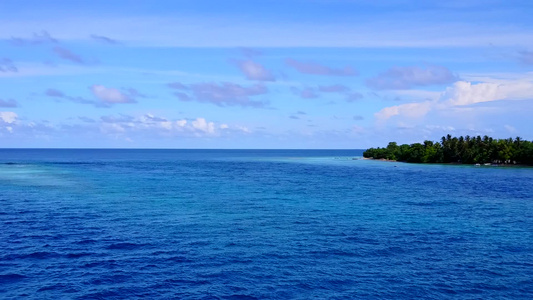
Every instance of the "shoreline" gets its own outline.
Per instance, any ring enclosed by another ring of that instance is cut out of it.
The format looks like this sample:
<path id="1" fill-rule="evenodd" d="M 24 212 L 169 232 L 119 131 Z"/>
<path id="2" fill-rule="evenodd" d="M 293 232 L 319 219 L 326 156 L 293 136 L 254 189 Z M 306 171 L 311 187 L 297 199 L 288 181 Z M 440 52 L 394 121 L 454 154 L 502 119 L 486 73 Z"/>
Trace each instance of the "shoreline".
<path id="1" fill-rule="evenodd" d="M 364 157 L 361 159 L 366 160 L 374 160 L 379 161 L 394 162 L 401 162 L 396 160 L 391 160 L 383 158 L 381 159 L 377 159 Z"/>
<path id="2" fill-rule="evenodd" d="M 529 165 L 519 164 L 492 164 L 488 165 L 482 164 L 465 164 L 456 162 L 446 163 L 412 163 L 404 161 L 393 160 L 387 159 L 381 158 L 383 159 L 377 159 L 364 157 L 361 159 L 366 160 L 370 160 L 388 162 L 394 162 L 410 164 L 418 164 L 439 165 L 462 165 L 466 166 L 483 167 L 508 167 L 533 168 L 533 166 Z"/>

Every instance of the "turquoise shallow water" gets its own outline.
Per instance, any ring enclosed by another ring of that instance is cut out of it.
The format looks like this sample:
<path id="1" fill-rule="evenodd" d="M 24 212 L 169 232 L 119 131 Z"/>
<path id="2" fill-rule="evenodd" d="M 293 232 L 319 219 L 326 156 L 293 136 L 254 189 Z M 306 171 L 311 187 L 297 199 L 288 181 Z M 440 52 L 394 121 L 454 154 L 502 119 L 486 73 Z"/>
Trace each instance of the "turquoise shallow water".
<path id="1" fill-rule="evenodd" d="M 163 299 L 447 299 L 532 299 L 533 294 L 533 169 L 439 165 L 418 165 L 353 159 L 362 155 L 360 150 L 19 150 L 0 150 L 0 299 L 121 299 L 138 298 Z"/>

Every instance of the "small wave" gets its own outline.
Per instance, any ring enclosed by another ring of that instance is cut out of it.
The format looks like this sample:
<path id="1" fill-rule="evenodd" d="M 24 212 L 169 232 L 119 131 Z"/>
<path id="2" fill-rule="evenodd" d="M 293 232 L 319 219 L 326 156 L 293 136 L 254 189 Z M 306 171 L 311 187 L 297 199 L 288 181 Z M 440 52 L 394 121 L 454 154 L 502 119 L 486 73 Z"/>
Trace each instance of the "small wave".
<path id="1" fill-rule="evenodd" d="M 120 299 L 125 296 L 124 295 L 115 291 L 111 291 L 107 290 L 106 291 L 102 291 L 86 294 L 81 297 L 83 299 Z"/>
<path id="2" fill-rule="evenodd" d="M 167 260 L 167 261 L 183 263 L 186 262 L 191 262 L 191 260 L 186 257 L 182 256 L 173 256 L 175 257 L 171 257 L 165 260 Z"/>
<path id="3" fill-rule="evenodd" d="M 55 252 L 38 251 L 33 253 L 25 254 L 15 254 L 7 255 L 2 258 L 2 260 L 7 260 L 26 259 L 45 259 L 54 258 L 59 256 L 61 255 Z"/>
<path id="4" fill-rule="evenodd" d="M 35 252 L 25 256 L 29 258 L 40 259 L 46 259 L 61 256 L 57 253 L 55 252 Z"/>
<path id="5" fill-rule="evenodd" d="M 122 243 L 115 243 L 110 245 L 105 249 L 112 250 L 132 250 L 144 247 L 147 244 L 140 244 L 124 242 Z"/>
<path id="6" fill-rule="evenodd" d="M 371 238 L 367 238 L 355 236 L 349 236 L 344 238 L 347 241 L 354 242 L 358 242 L 356 243 L 361 244 L 376 245 L 380 244 L 380 241 L 376 239 Z"/>
<path id="7" fill-rule="evenodd" d="M 52 162 L 49 164 L 60 165 L 105 165 L 105 163 L 103 162 L 85 162 L 81 161 L 73 162 L 69 161 L 65 161 L 63 162 Z"/>
<path id="8" fill-rule="evenodd" d="M 445 241 L 447 244 L 458 243 L 456 244 L 463 243 L 467 243 L 471 241 L 463 236 L 450 236 L 445 239 Z M 427 241 L 423 241 L 424 244 Z"/>
<path id="9" fill-rule="evenodd" d="M 393 247 L 389 247 L 377 250 L 375 253 L 378 256 L 392 256 L 400 254 L 406 253 L 406 250 L 403 248 L 395 246 L 391 246 Z"/>
<path id="10" fill-rule="evenodd" d="M 53 284 L 44 286 L 38 289 L 37 291 L 39 292 L 50 291 L 63 290 L 64 293 L 67 290 L 69 290 L 69 292 L 73 292 L 76 291 L 72 289 L 72 287 L 66 284 L 60 283 L 56 283 L 58 284 Z"/>
<path id="11" fill-rule="evenodd" d="M 473 286 L 476 290 L 477 289 L 484 291 L 490 290 L 503 291 L 510 290 L 510 287 L 506 286 L 502 284 L 480 282 L 473 284 Z"/>
<path id="12" fill-rule="evenodd" d="M 114 260 L 109 260 L 105 261 L 97 261 L 89 262 L 83 265 L 82 267 L 85 268 L 112 268 L 117 266 L 119 264 Z"/>
<path id="13" fill-rule="evenodd" d="M 0 277 L 0 283 L 4 284 L 8 283 L 17 282 L 25 279 L 29 277 L 23 275 L 14 273 L 9 273 L 11 274 L 1 274 Z"/>
<path id="14" fill-rule="evenodd" d="M 206 240 L 194 240 L 187 242 L 187 245 L 192 246 L 206 246 L 211 244 L 213 242 Z"/>
<path id="15" fill-rule="evenodd" d="M 233 294 L 235 295 L 223 296 L 222 299 L 235 300 L 247 300 L 260 299 L 258 298 L 253 296 L 242 294 Z"/>
<path id="16" fill-rule="evenodd" d="M 69 258 L 78 258 L 86 256 L 90 256 L 94 254 L 92 253 L 83 252 L 81 253 L 70 253 L 66 254 L 66 257 Z"/>
<path id="17" fill-rule="evenodd" d="M 362 256 L 362 254 L 350 251 L 341 250 L 337 249 L 330 249 L 332 250 L 316 251 L 311 251 L 310 253 L 316 256 L 321 257 L 339 256 L 342 257 L 358 257 Z"/>
<path id="18" fill-rule="evenodd" d="M 126 282 L 132 278 L 130 275 L 126 274 L 117 274 L 113 275 L 105 275 L 101 277 L 93 279 L 90 282 L 91 285 L 104 285 L 122 283 Z"/>
<path id="19" fill-rule="evenodd" d="M 403 201 L 401 202 L 407 205 L 423 207 L 434 207 L 458 205 L 459 203 L 455 201 L 429 201 L 425 202 L 413 201 Z"/>
<path id="20" fill-rule="evenodd" d="M 84 245 L 87 244 L 93 244 L 97 242 L 96 240 L 90 239 L 86 239 L 76 242 L 76 244 Z"/>

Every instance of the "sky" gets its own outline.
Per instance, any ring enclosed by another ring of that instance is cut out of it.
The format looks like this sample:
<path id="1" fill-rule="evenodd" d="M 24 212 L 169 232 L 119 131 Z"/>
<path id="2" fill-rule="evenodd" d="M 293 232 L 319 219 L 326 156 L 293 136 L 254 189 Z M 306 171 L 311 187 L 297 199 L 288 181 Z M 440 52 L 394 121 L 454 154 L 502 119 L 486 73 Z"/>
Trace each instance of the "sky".
<path id="1" fill-rule="evenodd" d="M 386 145 L 390 141 L 409 144 L 426 140 L 438 141 L 444 135 L 486 135 L 496 138 L 518 137 L 533 141 L 533 1 L 464 0 L 435 1 L 305 0 L 220 1 L 194 0 L 125 1 L 1 0 L 0 5 L 0 148 L 84 148 L 359 149 Z"/>

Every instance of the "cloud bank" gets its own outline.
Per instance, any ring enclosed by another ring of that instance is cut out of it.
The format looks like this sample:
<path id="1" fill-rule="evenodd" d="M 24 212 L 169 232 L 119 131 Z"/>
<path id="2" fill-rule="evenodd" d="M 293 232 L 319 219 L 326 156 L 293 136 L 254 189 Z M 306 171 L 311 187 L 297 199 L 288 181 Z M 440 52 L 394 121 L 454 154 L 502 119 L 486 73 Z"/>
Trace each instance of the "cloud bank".
<path id="1" fill-rule="evenodd" d="M 376 119 L 381 122 L 396 116 L 404 117 L 409 119 L 423 117 L 429 112 L 449 109 L 451 108 L 464 107 L 475 104 L 497 101 L 512 101 L 533 99 L 533 81 L 527 80 L 506 80 L 508 81 L 475 83 L 464 81 L 458 81 L 444 91 L 439 98 L 435 100 L 403 104 L 395 106 L 385 107 L 375 114 Z"/>
<path id="2" fill-rule="evenodd" d="M 264 107 L 268 103 L 265 101 L 252 100 L 251 97 L 267 94 L 268 90 L 263 84 L 257 84 L 249 86 L 244 86 L 237 84 L 225 82 L 219 83 L 204 82 L 202 83 L 186 84 L 175 82 L 167 84 L 169 87 L 175 90 L 174 94 L 182 101 L 194 101 L 214 104 L 221 107 L 228 106 L 232 106 L 253 107 L 257 108 Z"/>
<path id="3" fill-rule="evenodd" d="M 81 104 L 90 104 L 96 107 L 103 107 L 108 108 L 116 104 L 137 103 L 136 97 L 146 97 L 133 88 L 128 88 L 120 90 L 119 89 L 106 87 L 102 85 L 93 85 L 88 88 L 97 100 L 92 100 L 81 97 L 70 96 L 57 89 L 51 88 L 45 90 L 44 95 L 48 97 L 62 99 Z"/>
<path id="4" fill-rule="evenodd" d="M 0 58 L 0 72 L 18 72 L 18 68 L 16 67 L 11 59 L 6 58 L 2 58 L 1 60 Z"/>
<path id="5" fill-rule="evenodd" d="M 4 122 L 5 123 L 10 124 L 14 123 L 18 119 L 18 115 L 16 113 L 8 111 L 3 111 L 5 112 L 0 112 L 0 121 Z"/>
<path id="6" fill-rule="evenodd" d="M 17 107 L 18 105 L 16 101 L 12 99 L 5 100 L 1 99 L 0 100 L 0 107 L 4 107 L 9 108 Z"/>
<path id="7" fill-rule="evenodd" d="M 196 137 L 214 137 L 226 134 L 239 133 L 245 133 L 246 134 L 251 132 L 248 128 L 240 126 L 231 126 L 225 123 L 218 123 L 206 120 L 205 118 L 200 117 L 193 119 L 177 119 L 173 120 L 160 116 L 156 116 L 149 113 L 137 117 L 128 115 L 108 116 L 101 117 L 98 123 L 99 128 L 103 133 L 110 134 L 129 135 L 134 136 L 139 134 L 143 134 L 153 136 L 171 137 L 175 136 Z"/>
<path id="8" fill-rule="evenodd" d="M 57 40 L 50 35 L 47 31 L 43 30 L 40 32 L 33 33 L 33 34 L 30 38 L 12 37 L 11 37 L 10 41 L 13 45 L 20 46 L 30 46 L 34 45 L 51 44 L 57 44 L 58 42 Z"/>
<path id="9" fill-rule="evenodd" d="M 425 68 L 421 68 L 416 66 L 402 67 L 393 67 L 375 77 L 371 78 L 366 81 L 367 86 L 374 89 L 381 90 L 394 90 L 409 89 L 420 86 L 425 86 L 441 84 L 449 84 L 459 79 L 448 69 L 442 66 L 431 65 Z"/>
<path id="10" fill-rule="evenodd" d="M 523 63 L 527 65 L 533 65 L 533 51 L 520 51 L 518 52 L 519 56 L 519 60 Z"/>
<path id="11" fill-rule="evenodd" d="M 357 76 L 358 72 L 353 68 L 348 66 L 343 68 L 338 69 L 329 67 L 318 63 L 309 61 L 305 62 L 289 58 L 285 60 L 286 65 L 292 68 L 301 73 L 306 74 L 318 75 L 333 76 Z"/>

